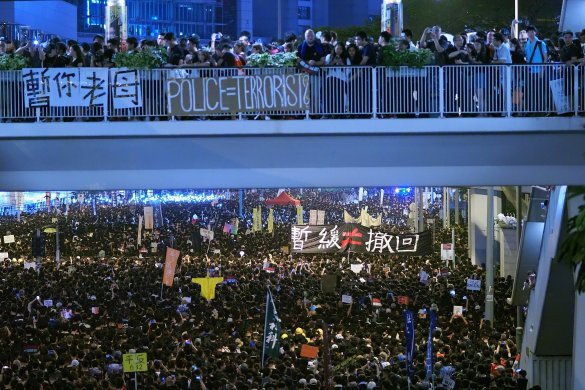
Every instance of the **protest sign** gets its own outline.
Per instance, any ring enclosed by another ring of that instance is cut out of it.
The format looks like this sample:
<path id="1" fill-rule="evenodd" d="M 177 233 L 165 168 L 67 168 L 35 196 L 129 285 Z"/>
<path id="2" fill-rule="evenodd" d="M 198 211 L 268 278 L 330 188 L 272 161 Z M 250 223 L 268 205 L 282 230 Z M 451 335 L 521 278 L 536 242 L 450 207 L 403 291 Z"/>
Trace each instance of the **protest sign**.
<path id="1" fill-rule="evenodd" d="M 165 261 L 163 277 L 163 284 L 172 287 L 174 278 L 176 268 L 176 264 L 180 254 L 180 251 L 172 248 L 167 247 L 166 257 Z"/>
<path id="2" fill-rule="evenodd" d="M 430 231 L 413 234 L 393 234 L 376 231 L 362 225 L 354 223 L 341 223 L 336 225 L 293 225 L 291 229 L 291 238 L 293 253 L 343 253 L 349 251 L 356 253 L 374 253 L 417 256 L 424 255 L 432 251 L 432 241 Z"/>
<path id="3" fill-rule="evenodd" d="M 323 210 L 317 210 L 317 225 L 325 225 L 325 211 Z"/>
<path id="4" fill-rule="evenodd" d="M 46 307 L 52 307 L 53 305 L 53 301 L 49 299 L 47 299 L 43 301 L 43 306 Z"/>
<path id="5" fill-rule="evenodd" d="M 309 225 L 317 225 L 317 210 L 310 210 L 309 213 Z"/>
<path id="6" fill-rule="evenodd" d="M 467 290 L 476 291 L 480 291 L 481 289 L 481 280 L 469 279 L 467 281 Z"/>
<path id="7" fill-rule="evenodd" d="M 202 239 L 206 240 L 211 241 L 214 239 L 214 231 L 202 228 L 200 230 L 200 234 L 202 238 Z"/>
<path id="8" fill-rule="evenodd" d="M 144 224 L 145 229 L 150 230 L 152 230 L 154 225 L 153 208 L 154 207 L 147 206 L 145 207 L 144 208 Z"/>
<path id="9" fill-rule="evenodd" d="M 191 116 L 211 114 L 249 112 L 253 113 L 270 111 L 289 112 L 303 112 L 309 109 L 310 101 L 310 88 L 308 74 L 267 74 L 266 75 L 234 76 L 223 76 L 211 78 L 191 78 L 169 79 L 167 83 L 169 114 L 173 116 Z"/>
<path id="10" fill-rule="evenodd" d="M 135 354 L 123 354 L 123 369 L 124 373 L 141 372 L 147 372 L 147 353 L 137 353 Z"/>
<path id="11" fill-rule="evenodd" d="M 451 243 L 444 243 L 442 244 L 441 245 L 441 260 L 454 260 L 454 252 L 453 247 Z"/>
<path id="12" fill-rule="evenodd" d="M 357 274 L 359 274 L 362 270 L 364 266 L 363 264 L 351 264 L 350 269 L 351 267 L 351 271 Z"/>
<path id="13" fill-rule="evenodd" d="M 342 303 L 347 304 L 351 304 L 352 302 L 352 296 L 348 295 L 342 295 Z"/>
<path id="14" fill-rule="evenodd" d="M 22 264 L 24 264 L 24 268 L 27 269 L 32 268 L 30 269 L 36 270 L 36 263 L 34 262 L 26 262 L 26 261 Z"/>
<path id="15" fill-rule="evenodd" d="M 463 307 L 461 306 L 454 306 L 453 309 L 453 315 L 456 316 L 462 316 L 463 314 Z"/>
<path id="16" fill-rule="evenodd" d="M 14 235 L 7 235 L 5 236 L 4 237 L 4 242 L 5 244 L 14 243 L 15 241 Z"/>

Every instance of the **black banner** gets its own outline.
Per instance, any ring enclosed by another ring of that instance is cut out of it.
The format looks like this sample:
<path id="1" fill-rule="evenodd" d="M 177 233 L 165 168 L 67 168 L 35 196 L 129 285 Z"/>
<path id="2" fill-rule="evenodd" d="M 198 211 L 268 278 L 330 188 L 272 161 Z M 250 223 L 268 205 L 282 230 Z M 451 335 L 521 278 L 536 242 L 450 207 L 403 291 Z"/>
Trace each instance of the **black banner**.
<path id="1" fill-rule="evenodd" d="M 430 230 L 415 234 L 402 234 L 398 235 L 376 231 L 358 224 L 350 223 L 339 223 L 341 224 L 320 226 L 312 225 L 293 225 L 291 229 L 292 253 L 329 253 L 334 252 L 341 253 L 349 251 L 363 253 L 383 253 L 399 255 L 421 256 L 430 253 L 432 249 L 432 242 Z"/>

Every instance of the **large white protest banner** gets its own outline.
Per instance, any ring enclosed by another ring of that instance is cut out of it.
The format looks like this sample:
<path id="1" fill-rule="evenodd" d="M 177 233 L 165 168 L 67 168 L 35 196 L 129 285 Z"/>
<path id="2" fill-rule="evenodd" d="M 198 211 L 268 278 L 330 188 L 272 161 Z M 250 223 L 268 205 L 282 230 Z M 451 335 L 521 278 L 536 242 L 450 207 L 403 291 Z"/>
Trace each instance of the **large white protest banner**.
<path id="1" fill-rule="evenodd" d="M 309 215 L 309 225 L 317 225 L 317 214 L 318 216 L 317 210 L 310 210 Z"/>
<path id="2" fill-rule="evenodd" d="M 100 68 L 24 68 L 22 72 L 22 77 L 25 87 L 24 99 L 26 108 L 47 107 L 92 107 L 106 104 L 108 96 L 108 69 Z"/>
<path id="3" fill-rule="evenodd" d="M 268 111 L 291 112 L 303 112 L 309 108 L 310 102 L 310 89 L 309 76 L 305 74 L 292 74 L 285 73 L 281 74 L 234 76 L 224 76 L 209 78 L 177 78 L 168 80 L 167 84 L 169 113 L 174 116 L 187 116 L 207 114 Z"/>
<path id="4" fill-rule="evenodd" d="M 121 68 L 112 68 L 110 71 L 110 81 L 112 85 L 112 97 L 114 109 L 119 109 L 141 107 L 142 105 L 142 91 L 139 71 L 135 69 Z"/>
<path id="5" fill-rule="evenodd" d="M 154 225 L 153 208 L 154 207 L 149 206 L 145 206 L 144 209 L 144 225 L 145 229 L 150 230 L 152 230 Z"/>

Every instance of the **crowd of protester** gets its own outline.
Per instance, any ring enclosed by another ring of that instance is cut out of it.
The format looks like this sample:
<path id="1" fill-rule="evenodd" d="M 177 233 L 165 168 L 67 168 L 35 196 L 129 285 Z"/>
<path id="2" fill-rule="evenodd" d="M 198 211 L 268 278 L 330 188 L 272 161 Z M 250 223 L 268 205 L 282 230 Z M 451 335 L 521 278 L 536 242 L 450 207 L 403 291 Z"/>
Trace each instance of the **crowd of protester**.
<path id="1" fill-rule="evenodd" d="M 339 41 L 335 31 L 306 31 L 302 40 L 293 33 L 266 45 L 260 41 L 254 42 L 249 32 L 243 31 L 237 40 L 215 32 L 204 46 L 198 35 L 176 37 L 172 32 L 160 33 L 155 40 L 130 37 L 123 42 L 117 38 L 111 38 L 106 42 L 103 36 L 95 35 L 92 43 L 73 40 L 62 41 L 57 37 L 44 43 L 28 40 L 23 42 L 0 39 L 0 54 L 14 54 L 29 58 L 33 67 L 113 67 L 116 53 L 123 51 L 131 53 L 146 50 L 161 50 L 167 66 L 204 67 L 226 67 L 245 66 L 248 55 L 263 53 L 296 52 L 299 57 L 314 66 L 332 65 L 337 66 L 374 66 L 382 63 L 378 53 L 383 46 L 392 45 L 399 51 L 416 51 L 420 49 L 430 49 L 433 53 L 431 64 L 444 65 L 467 64 L 509 64 L 546 63 L 585 64 L 585 28 L 579 32 L 563 31 L 557 39 L 539 37 L 536 26 L 527 26 L 515 36 L 514 31 L 518 23 L 514 20 L 511 29 L 459 33 L 454 35 L 444 34 L 440 26 L 426 28 L 418 41 L 414 38 L 412 30 L 404 29 L 400 37 L 393 37 L 389 32 L 383 32 L 377 37 L 369 37 L 361 30 L 345 41 Z"/>
<path id="2" fill-rule="evenodd" d="M 245 30 L 237 40 L 215 32 L 204 44 L 198 35 L 176 37 L 172 32 L 158 34 L 156 39 L 138 39 L 131 37 L 123 41 L 117 38 L 106 39 L 97 34 L 91 43 L 55 38 L 45 43 L 0 41 L 0 54 L 26 57 L 31 67 L 114 67 L 118 53 L 148 52 L 156 56 L 162 68 L 178 70 L 167 77 L 217 77 L 218 73 L 202 69 L 223 68 L 241 68 L 258 65 L 253 59 L 256 54 L 296 53 L 296 64 L 301 70 L 320 75 L 319 81 L 312 81 L 311 109 L 317 118 L 371 117 L 372 113 L 372 73 L 366 67 L 387 66 L 385 47 L 392 47 L 399 53 L 428 51 L 426 65 L 510 65 L 558 63 L 565 67 L 525 68 L 513 72 L 509 87 L 504 72 L 497 69 L 451 70 L 445 77 L 457 80 L 457 85 L 445 82 L 444 109 L 446 116 L 469 115 L 476 116 L 507 115 L 507 88 L 511 87 L 511 109 L 514 116 L 585 113 L 585 80 L 585 56 L 585 29 L 579 32 L 563 31 L 558 39 L 540 38 L 536 27 L 528 25 L 515 36 L 514 31 L 518 24 L 515 20 L 510 29 L 459 33 L 454 35 L 444 34 L 439 26 L 427 27 L 418 41 L 410 29 L 405 29 L 399 38 L 385 31 L 372 38 L 362 31 L 342 42 L 335 32 L 306 30 L 302 38 L 293 33 L 268 45 L 256 40 Z M 420 110 L 425 115 L 438 115 L 440 109 L 436 76 L 429 75 L 421 85 L 409 84 L 407 80 L 390 80 L 378 75 L 377 117 L 420 117 Z M 169 119 L 155 114 L 160 103 L 154 92 L 145 89 L 144 114 L 149 119 Z M 549 82 L 558 79 L 563 80 L 560 91 L 550 91 Z M 144 88 L 158 88 L 158 76 L 144 82 Z M 394 55 L 400 62 L 392 65 L 409 65 L 407 58 Z M 568 104 L 559 103 L 561 93 Z M 575 77 L 574 66 L 580 66 Z M 261 118 L 269 118 L 264 115 L 255 115 Z"/>
<path id="3" fill-rule="evenodd" d="M 180 203 L 157 205 L 158 226 L 153 230 L 142 229 L 141 246 L 137 241 L 139 215 L 143 213 L 143 205 L 120 200 L 117 205 L 93 203 L 89 194 L 82 203 L 59 204 L 38 212 L 0 217 L 4 233 L 15 235 L 15 242 L 1 247 L 10 256 L 1 263 L 1 270 L 0 359 L 2 366 L 0 381 L 6 389 L 118 389 L 134 387 L 135 375 L 123 373 L 121 356 L 131 351 L 148 353 L 148 370 L 136 375 L 139 388 L 218 389 L 325 389 L 324 359 L 328 349 L 332 368 L 330 388 L 351 389 L 408 389 L 403 311 L 407 308 L 421 314 L 416 319 L 416 342 L 412 388 L 429 389 L 433 380 L 439 390 L 445 375 L 457 381 L 455 389 L 527 389 L 526 371 L 517 370 L 519 349 L 514 340 L 515 309 L 505 303 L 513 283 L 510 278 L 498 278 L 495 284 L 495 323 L 484 320 L 484 281 L 481 291 L 466 291 L 466 278 L 483 279 L 486 270 L 467 261 L 467 233 L 463 225 L 457 226 L 457 268 L 450 267 L 448 276 L 440 271 L 445 266 L 436 250 L 423 257 L 402 257 L 384 254 L 337 254 L 307 255 L 289 254 L 290 226 L 297 219 L 294 206 L 274 206 L 275 232 L 267 233 L 267 211 L 263 205 L 263 232 L 251 233 L 252 209 L 277 194 L 275 190 L 245 192 L 243 215 L 239 215 L 237 196 L 205 204 Z M 292 191 L 302 202 L 306 215 L 310 209 L 326 210 L 326 223 L 342 222 L 343 209 L 356 216 L 364 205 L 372 215 L 384 214 L 380 231 L 409 232 L 408 207 L 414 198 L 410 195 L 386 193 L 381 206 L 379 193 L 374 189 L 360 202 L 355 191 Z M 266 289 L 271 288 L 281 321 L 280 354 L 261 365 Z M 45 233 L 46 253 L 38 270 L 23 268 L 23 261 L 34 262 L 30 245 L 36 230 L 57 225 L 62 238 L 60 263 L 55 263 L 55 234 Z M 182 251 L 172 287 L 161 287 L 166 245 Z M 437 328 L 433 335 L 434 379 L 425 377 L 425 356 L 429 325 L 425 312 L 438 312 Z M 208 275 L 225 277 L 213 300 L 201 299 L 199 288 L 190 278 Z M 337 275 L 338 285 L 334 294 L 322 292 L 321 281 L 324 274 Z M 317 359 L 300 357 L 300 347 L 304 344 L 321 347 Z M 202 241 L 198 230 L 203 226 L 216 231 L 212 242 Z M 450 241 L 450 231 L 436 230 L 435 243 Z M 438 200 L 427 207 L 426 216 L 439 218 Z M 237 234 L 222 233 L 225 222 L 239 225 Z M 352 295 L 353 304 L 342 304 L 341 294 Z M 462 316 L 453 315 L 454 304 L 465 307 Z M 365 264 L 358 274 L 349 269 L 353 263 Z M 421 270 L 430 276 L 427 283 L 420 283 Z M 409 303 L 398 304 L 398 296 L 409 296 Z M 324 343 L 324 328 L 330 337 L 330 349 Z M 374 298 L 380 298 L 381 307 L 372 305 Z M 52 306 L 44 306 L 45 300 L 52 300 Z"/>

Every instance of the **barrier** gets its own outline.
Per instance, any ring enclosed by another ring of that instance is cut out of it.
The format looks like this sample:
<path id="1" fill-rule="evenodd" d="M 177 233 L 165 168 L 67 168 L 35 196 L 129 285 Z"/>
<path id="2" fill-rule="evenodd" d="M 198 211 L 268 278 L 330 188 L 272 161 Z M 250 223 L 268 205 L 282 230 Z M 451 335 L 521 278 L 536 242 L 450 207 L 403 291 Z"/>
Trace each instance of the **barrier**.
<path id="1" fill-rule="evenodd" d="M 160 120 L 181 120 L 228 117 L 234 119 L 283 118 L 292 119 L 321 118 L 453 117 L 457 116 L 574 115 L 582 114 L 585 109 L 585 67 L 560 64 L 538 65 L 469 65 L 429 66 L 419 69 L 403 67 L 398 68 L 372 67 L 324 67 L 314 74 L 306 74 L 295 68 L 169 68 L 136 71 L 123 69 L 83 68 L 77 76 L 78 85 L 71 81 L 71 72 L 77 72 L 75 68 L 52 69 L 45 74 L 57 75 L 43 78 L 43 69 L 0 72 L 0 121 L 43 121 Z M 195 90 L 182 93 L 187 97 L 198 98 L 212 90 L 214 95 L 205 97 L 215 100 L 228 96 L 232 99 L 246 99 L 246 110 L 229 109 L 201 110 L 189 115 L 174 115 L 173 106 L 177 85 L 184 85 Z M 106 94 L 101 104 L 87 102 L 89 91 L 98 96 L 96 90 L 91 91 L 91 73 L 103 75 L 104 83 L 100 93 Z M 56 95 L 72 87 L 79 88 L 77 100 Z M 205 88 L 201 78 L 212 88 Z M 169 96 L 169 86 L 175 89 Z"/>

